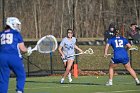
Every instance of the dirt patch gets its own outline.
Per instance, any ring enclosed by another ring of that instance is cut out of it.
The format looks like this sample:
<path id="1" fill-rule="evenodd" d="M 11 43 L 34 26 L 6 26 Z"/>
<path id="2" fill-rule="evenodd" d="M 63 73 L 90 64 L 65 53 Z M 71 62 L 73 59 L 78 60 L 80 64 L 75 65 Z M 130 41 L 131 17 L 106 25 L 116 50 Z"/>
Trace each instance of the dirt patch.
<path id="1" fill-rule="evenodd" d="M 108 74 L 102 71 L 83 71 L 79 70 L 79 75 L 84 76 L 94 76 L 92 75 L 98 76 L 102 76 Z"/>

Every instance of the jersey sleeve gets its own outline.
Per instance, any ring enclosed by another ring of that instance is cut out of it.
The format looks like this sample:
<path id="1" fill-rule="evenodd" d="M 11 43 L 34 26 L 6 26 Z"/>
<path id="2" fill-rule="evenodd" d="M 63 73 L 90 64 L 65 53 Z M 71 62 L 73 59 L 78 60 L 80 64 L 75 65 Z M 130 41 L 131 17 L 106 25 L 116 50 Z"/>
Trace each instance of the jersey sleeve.
<path id="1" fill-rule="evenodd" d="M 22 43 L 23 41 L 23 39 L 20 33 L 17 33 L 18 43 Z"/>
<path id="2" fill-rule="evenodd" d="M 125 37 L 124 39 L 124 43 L 125 45 L 129 43 L 127 39 Z"/>
<path id="3" fill-rule="evenodd" d="M 60 46 L 62 46 L 63 48 L 65 40 L 66 39 L 62 39 L 61 44 L 60 42 Z"/>
<path id="4" fill-rule="evenodd" d="M 73 37 L 73 42 L 76 43 L 76 39 L 77 38 Z"/>
<path id="5" fill-rule="evenodd" d="M 111 45 L 112 38 L 111 40 L 110 38 L 107 42 L 107 44 Z"/>

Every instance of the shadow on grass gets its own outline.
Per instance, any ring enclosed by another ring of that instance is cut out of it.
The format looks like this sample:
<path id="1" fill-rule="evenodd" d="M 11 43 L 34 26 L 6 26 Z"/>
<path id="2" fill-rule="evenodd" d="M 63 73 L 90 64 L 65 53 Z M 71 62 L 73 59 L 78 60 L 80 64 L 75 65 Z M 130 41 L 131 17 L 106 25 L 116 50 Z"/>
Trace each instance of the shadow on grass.
<path id="1" fill-rule="evenodd" d="M 51 83 L 64 85 L 65 84 L 69 84 L 82 85 L 105 85 L 103 84 L 91 83 L 80 82 L 76 83 L 78 82 L 67 83 L 67 82 L 62 84 L 58 81 L 55 81 L 51 82 L 53 81 L 48 82 L 40 81 L 26 81 L 26 83 Z"/>
<path id="2" fill-rule="evenodd" d="M 103 85 L 103 84 L 91 83 L 62 83 L 65 84 L 74 84 L 79 85 L 77 84 L 82 85 Z M 59 82 L 59 84 L 60 84 L 60 83 Z"/>

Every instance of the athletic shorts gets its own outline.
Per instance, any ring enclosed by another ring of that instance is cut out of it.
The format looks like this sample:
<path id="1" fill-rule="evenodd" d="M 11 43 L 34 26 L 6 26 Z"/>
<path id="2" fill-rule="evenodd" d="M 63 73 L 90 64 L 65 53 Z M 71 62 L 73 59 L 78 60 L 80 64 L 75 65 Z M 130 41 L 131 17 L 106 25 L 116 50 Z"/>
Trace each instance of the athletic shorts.
<path id="1" fill-rule="evenodd" d="M 63 62 L 67 62 L 69 60 L 74 60 L 76 58 L 74 56 L 67 58 L 63 59 L 62 58 Z"/>
<path id="2" fill-rule="evenodd" d="M 125 65 L 126 64 L 129 62 L 129 58 L 117 59 L 111 58 L 112 63 L 115 64 L 119 64 L 120 63 Z"/>

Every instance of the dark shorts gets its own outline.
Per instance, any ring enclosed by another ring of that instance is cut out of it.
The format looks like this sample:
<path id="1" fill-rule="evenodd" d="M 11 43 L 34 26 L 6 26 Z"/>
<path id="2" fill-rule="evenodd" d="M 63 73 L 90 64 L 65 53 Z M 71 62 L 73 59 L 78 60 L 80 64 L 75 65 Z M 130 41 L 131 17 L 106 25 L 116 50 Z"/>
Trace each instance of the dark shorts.
<path id="1" fill-rule="evenodd" d="M 111 58 L 112 63 L 115 64 L 119 64 L 120 63 L 125 65 L 126 64 L 129 62 L 129 58 L 117 59 Z"/>

